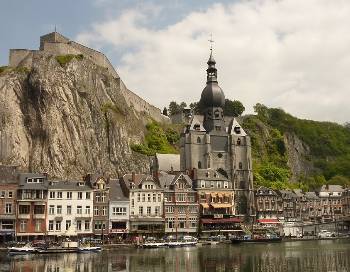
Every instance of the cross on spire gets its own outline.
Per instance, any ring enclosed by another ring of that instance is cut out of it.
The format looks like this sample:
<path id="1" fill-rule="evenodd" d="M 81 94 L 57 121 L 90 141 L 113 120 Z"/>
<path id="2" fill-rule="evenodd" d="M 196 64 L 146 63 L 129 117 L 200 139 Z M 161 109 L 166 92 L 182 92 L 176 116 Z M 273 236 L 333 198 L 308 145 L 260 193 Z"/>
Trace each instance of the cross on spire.
<path id="1" fill-rule="evenodd" d="M 210 35 L 210 39 L 208 40 L 210 43 L 210 49 L 212 52 L 213 46 L 214 41 L 212 37 L 212 32 Z"/>

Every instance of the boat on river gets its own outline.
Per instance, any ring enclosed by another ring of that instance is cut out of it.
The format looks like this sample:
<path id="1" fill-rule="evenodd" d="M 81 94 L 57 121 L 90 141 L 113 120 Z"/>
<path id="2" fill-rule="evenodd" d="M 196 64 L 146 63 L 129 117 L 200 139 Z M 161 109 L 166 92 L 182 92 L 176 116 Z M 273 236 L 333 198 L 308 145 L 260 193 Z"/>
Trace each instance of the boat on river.
<path id="1" fill-rule="evenodd" d="M 64 241 L 63 243 L 58 246 L 45 246 L 38 248 L 36 253 L 43 254 L 47 254 L 66 253 L 73 253 L 78 252 L 78 244 L 77 242 L 69 241 Z"/>
<path id="2" fill-rule="evenodd" d="M 102 250 L 102 248 L 98 246 L 79 246 L 78 248 L 78 252 L 83 253 L 94 252 L 98 252 Z"/>
<path id="3" fill-rule="evenodd" d="M 245 235 L 241 237 L 239 237 L 231 238 L 231 242 L 232 244 L 249 243 L 273 243 L 280 242 L 282 241 L 282 237 L 272 234 L 267 233 L 266 235 L 262 236 L 255 236 L 253 237 L 249 235 Z"/>
<path id="4" fill-rule="evenodd" d="M 35 247 L 31 246 L 31 244 L 27 244 L 22 247 L 9 247 L 8 249 L 8 253 L 11 255 L 18 255 L 31 254 L 39 252 L 37 251 L 39 250 Z"/>

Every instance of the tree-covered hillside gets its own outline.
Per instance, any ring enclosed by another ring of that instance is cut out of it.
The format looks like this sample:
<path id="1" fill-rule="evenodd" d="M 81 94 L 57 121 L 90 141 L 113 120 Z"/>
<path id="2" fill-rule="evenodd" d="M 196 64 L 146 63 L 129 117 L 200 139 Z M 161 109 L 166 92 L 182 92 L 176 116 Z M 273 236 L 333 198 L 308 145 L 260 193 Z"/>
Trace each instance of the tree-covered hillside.
<path id="1" fill-rule="evenodd" d="M 305 154 L 305 161 L 309 161 L 314 167 L 314 171 L 305 175 L 298 175 L 299 186 L 306 188 L 313 188 L 325 183 L 348 185 L 350 176 L 350 129 L 346 126 L 335 123 L 299 119 L 277 108 L 268 108 L 261 104 L 257 104 L 255 107 L 256 116 L 249 116 L 244 119 L 243 125 L 249 132 L 252 138 L 253 150 L 253 155 L 255 163 L 255 180 L 263 184 L 269 182 L 278 187 L 289 178 L 286 171 L 291 171 L 286 162 L 290 154 L 286 153 L 286 148 L 283 139 L 287 133 L 296 135 L 309 149 L 309 154 Z M 278 172 L 274 176 L 270 172 Z"/>

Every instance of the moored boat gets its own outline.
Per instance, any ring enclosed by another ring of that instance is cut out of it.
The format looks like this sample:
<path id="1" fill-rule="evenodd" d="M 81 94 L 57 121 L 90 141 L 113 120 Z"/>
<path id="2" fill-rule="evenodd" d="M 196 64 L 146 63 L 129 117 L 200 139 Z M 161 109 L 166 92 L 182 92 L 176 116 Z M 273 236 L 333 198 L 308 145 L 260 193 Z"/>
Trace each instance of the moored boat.
<path id="1" fill-rule="evenodd" d="M 82 253 L 93 252 L 97 252 L 102 250 L 102 248 L 98 246 L 79 246 L 78 248 L 78 252 Z"/>
<path id="2" fill-rule="evenodd" d="M 282 240 L 282 238 L 280 236 L 268 234 L 264 236 L 258 236 L 252 237 L 248 235 L 246 235 L 242 237 L 235 238 L 231 238 L 231 242 L 234 244 L 247 243 L 270 243 L 281 242 Z"/>
<path id="3" fill-rule="evenodd" d="M 37 253 L 38 251 L 38 249 L 34 247 L 29 244 L 24 245 L 26 246 L 20 247 L 9 247 L 8 249 L 8 253 L 12 255 L 16 255 L 29 254 Z"/>

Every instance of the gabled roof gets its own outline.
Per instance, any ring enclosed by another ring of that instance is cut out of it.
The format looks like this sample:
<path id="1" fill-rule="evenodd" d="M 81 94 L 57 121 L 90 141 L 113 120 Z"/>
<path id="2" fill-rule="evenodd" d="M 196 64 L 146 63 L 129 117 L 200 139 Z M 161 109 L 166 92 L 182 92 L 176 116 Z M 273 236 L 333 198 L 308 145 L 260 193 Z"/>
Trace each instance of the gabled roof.
<path id="1" fill-rule="evenodd" d="M 187 175 L 183 173 L 179 173 L 175 174 L 167 173 L 163 171 L 159 173 L 159 182 L 161 187 L 164 188 L 168 188 L 173 185 L 175 185 L 180 178 L 182 178 L 186 181 L 188 185 L 192 187 L 192 182 L 191 178 Z"/>
<path id="2" fill-rule="evenodd" d="M 190 122 L 190 126 L 189 130 L 196 131 L 206 132 L 206 131 L 203 125 L 203 116 L 199 115 L 194 115 L 191 120 Z M 200 129 L 195 129 L 195 125 L 196 127 L 198 124 L 199 128 Z"/>
<path id="3" fill-rule="evenodd" d="M 232 121 L 229 126 L 229 133 L 232 135 L 242 136 L 246 136 L 247 135 L 246 133 L 236 119 L 237 118 L 233 118 Z M 236 129 L 239 128 L 239 130 Z"/>
<path id="4" fill-rule="evenodd" d="M 324 185 L 320 188 L 320 192 L 343 192 L 344 190 L 342 186 L 340 185 Z"/>
<path id="5" fill-rule="evenodd" d="M 114 179 L 111 179 L 110 182 L 110 189 L 109 193 L 110 201 L 127 201 L 129 200 L 128 196 L 125 195 L 120 184 L 118 180 Z"/>
<path id="6" fill-rule="evenodd" d="M 257 197 L 259 195 L 272 195 L 276 196 L 278 194 L 275 191 L 269 188 L 262 186 L 261 186 L 256 189 L 256 193 Z"/>
<path id="7" fill-rule="evenodd" d="M 48 189 L 51 190 L 57 189 L 58 190 L 77 191 L 89 191 L 93 189 L 89 186 L 90 184 L 84 181 L 76 181 L 70 180 L 72 181 L 65 180 L 67 181 L 59 180 L 50 180 L 49 182 Z"/>
<path id="8" fill-rule="evenodd" d="M 319 198 L 316 194 L 315 192 L 306 192 L 305 195 L 306 198 L 312 200 L 310 199 L 316 200 L 320 199 Z"/>

